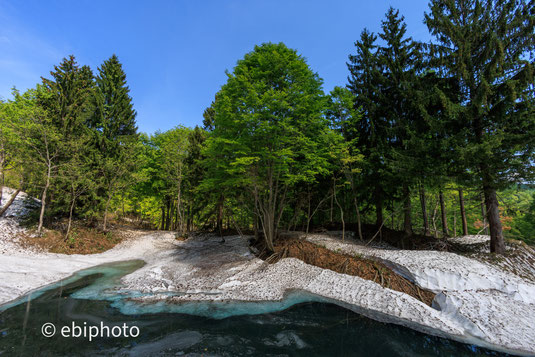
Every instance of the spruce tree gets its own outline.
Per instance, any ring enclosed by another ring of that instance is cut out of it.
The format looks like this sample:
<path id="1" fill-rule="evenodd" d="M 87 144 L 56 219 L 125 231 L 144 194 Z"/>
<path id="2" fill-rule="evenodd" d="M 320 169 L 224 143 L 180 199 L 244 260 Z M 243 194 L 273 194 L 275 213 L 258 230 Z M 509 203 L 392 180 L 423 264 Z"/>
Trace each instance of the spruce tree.
<path id="1" fill-rule="evenodd" d="M 42 78 L 43 87 L 44 89 L 38 97 L 38 103 L 46 110 L 54 125 L 66 136 L 73 135 L 81 135 L 84 131 L 85 123 L 92 113 L 92 99 L 94 87 L 94 80 L 92 70 L 87 66 L 80 67 L 77 63 L 74 56 L 70 55 L 68 58 L 64 58 L 60 64 L 54 67 L 54 71 L 50 71 L 51 79 Z"/>
<path id="2" fill-rule="evenodd" d="M 357 54 L 349 56 L 350 62 L 348 66 L 351 73 L 348 86 L 356 97 L 355 106 L 362 109 L 363 118 L 358 123 L 358 145 L 366 159 L 361 176 L 363 186 L 374 187 L 372 197 L 376 207 L 376 226 L 383 225 L 383 201 L 389 197 L 393 199 L 401 193 L 404 204 L 404 229 L 407 236 L 412 235 L 410 196 L 410 189 L 414 183 L 416 163 L 420 160 L 417 142 L 414 138 L 419 134 L 414 129 L 422 120 L 419 108 L 421 96 L 419 73 L 421 65 L 420 45 L 406 36 L 406 26 L 398 11 L 390 7 L 382 24 L 382 31 L 379 35 L 383 42 L 381 46 L 375 44 L 377 37 L 366 30 L 362 31 L 360 40 L 355 43 Z"/>
<path id="3" fill-rule="evenodd" d="M 133 107 L 132 99 L 129 94 L 129 88 L 126 81 L 126 75 L 116 55 L 113 55 L 99 67 L 96 79 L 95 112 L 89 124 L 94 133 L 98 150 L 99 166 L 101 173 L 101 196 L 104 202 L 104 212 L 103 229 L 106 230 L 107 220 L 107 214 L 112 196 L 120 187 L 126 185 L 131 174 L 135 163 L 135 148 L 137 140 L 136 113 Z"/>
<path id="4" fill-rule="evenodd" d="M 44 208 L 47 204 L 46 200 L 50 201 L 50 208 L 53 215 L 65 215 L 69 213 L 71 204 L 69 197 L 71 192 L 71 187 L 67 177 L 67 167 L 78 172 L 83 169 L 77 166 L 85 164 L 85 161 L 73 161 L 73 158 L 79 156 L 86 157 L 90 156 L 91 147 L 86 145 L 80 145 L 80 142 L 85 142 L 88 135 L 87 121 L 93 113 L 94 77 L 91 69 L 87 66 L 79 66 L 73 55 L 66 58 L 50 72 L 51 78 L 42 78 L 42 84 L 35 93 L 38 106 L 42 109 L 46 118 L 42 133 L 57 133 L 60 145 L 56 147 L 57 151 L 54 158 L 54 165 L 47 159 L 48 172 L 43 183 L 43 210 L 40 219 L 40 229 L 43 224 Z"/>
<path id="5" fill-rule="evenodd" d="M 356 123 L 356 129 L 357 145 L 365 158 L 360 176 L 362 187 L 372 187 L 370 199 L 375 203 L 376 211 L 376 224 L 379 228 L 383 223 L 383 202 L 387 188 L 387 173 L 384 159 L 389 149 L 389 144 L 387 124 L 381 112 L 380 98 L 379 93 L 382 81 L 376 42 L 377 36 L 365 29 L 360 36 L 360 40 L 355 42 L 356 54 L 350 56 L 347 64 L 350 74 L 347 87 L 355 95 L 355 109 L 360 108 L 362 115 L 362 119 Z"/>
<path id="6" fill-rule="evenodd" d="M 418 72 L 421 67 L 421 57 L 418 44 L 406 35 L 406 26 L 403 16 L 396 10 L 391 7 L 387 12 L 382 23 L 382 31 L 379 35 L 385 44 L 379 47 L 378 58 L 382 73 L 379 102 L 388 134 L 390 149 L 386 158 L 386 163 L 396 179 L 397 184 L 401 186 L 404 216 L 404 231 L 406 236 L 411 236 L 413 232 L 411 214 L 411 188 L 414 184 L 416 175 L 414 174 L 417 162 L 421 159 L 419 149 L 412 138 L 420 134 L 415 130 L 422 120 L 418 110 L 419 86 Z"/>
<path id="7" fill-rule="evenodd" d="M 443 96 L 444 110 L 448 111 L 455 124 L 450 127 L 449 136 L 455 139 L 451 142 L 464 170 L 473 174 L 474 181 L 481 187 L 485 198 L 486 214 L 489 222 L 491 239 L 491 252 L 503 254 L 505 249 L 496 191 L 513 183 L 532 178 L 535 155 L 535 125 L 533 85 L 535 31 L 535 1 L 477 0 L 431 0 L 425 22 L 436 41 L 431 47 L 435 68 L 444 77 L 455 81 L 460 85 L 456 100 L 449 100 L 447 95 Z"/>
<path id="8" fill-rule="evenodd" d="M 113 154 L 111 151 L 116 150 L 123 139 L 128 139 L 137 134 L 136 117 L 136 113 L 133 107 L 132 99 L 129 94 L 130 91 L 126 81 L 126 75 L 122 68 L 117 56 L 114 54 L 98 68 L 98 74 L 96 77 L 96 103 L 95 114 L 92 119 L 90 126 L 94 128 L 100 132 L 99 148 L 103 151 L 105 150 Z"/>

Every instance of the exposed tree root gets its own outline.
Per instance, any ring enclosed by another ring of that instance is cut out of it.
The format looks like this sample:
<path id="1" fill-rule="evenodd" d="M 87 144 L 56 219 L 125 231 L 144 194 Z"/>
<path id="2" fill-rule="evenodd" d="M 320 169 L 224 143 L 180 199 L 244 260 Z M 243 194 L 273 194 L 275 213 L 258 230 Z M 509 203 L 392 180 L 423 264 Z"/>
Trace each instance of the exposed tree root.
<path id="1" fill-rule="evenodd" d="M 267 264 L 272 264 L 284 258 L 290 257 L 299 259 L 306 263 L 326 269 L 329 269 L 339 273 L 356 276 L 373 281 L 387 288 L 405 293 L 421 301 L 430 306 L 435 295 L 434 293 L 420 288 L 412 282 L 397 274 L 389 268 L 380 262 L 365 258 L 334 252 L 323 247 L 314 244 L 310 242 L 298 239 L 290 239 L 276 242 L 275 248 L 275 252 L 268 256 L 262 257 Z"/>

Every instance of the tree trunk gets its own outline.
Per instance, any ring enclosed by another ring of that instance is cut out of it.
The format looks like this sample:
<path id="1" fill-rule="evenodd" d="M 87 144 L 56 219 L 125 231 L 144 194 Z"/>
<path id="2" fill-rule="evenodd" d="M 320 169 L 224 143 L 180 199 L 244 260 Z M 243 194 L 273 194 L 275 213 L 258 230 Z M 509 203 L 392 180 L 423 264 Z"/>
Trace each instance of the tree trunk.
<path id="1" fill-rule="evenodd" d="M 189 233 L 191 229 L 192 221 L 192 213 L 191 204 L 188 204 L 187 224 L 186 231 Z"/>
<path id="2" fill-rule="evenodd" d="M 355 209 L 356 216 L 357 222 L 357 228 L 360 241 L 361 240 L 363 240 L 362 230 L 361 219 L 360 211 L 359 209 L 357 195 L 355 186 L 353 176 L 352 174 L 346 174 L 346 175 L 350 181 L 351 185 L 351 188 L 353 196 L 353 201 Z"/>
<path id="3" fill-rule="evenodd" d="M 438 200 L 437 200 L 434 207 L 431 220 L 432 221 L 433 229 L 433 237 L 436 238 L 437 238 L 437 232 L 436 221 L 436 217 L 438 205 Z"/>
<path id="4" fill-rule="evenodd" d="M 0 183 L 0 207 L 1 205 L 3 196 L 4 178 L 3 159 L 2 162 L 0 165 L 1 169 L 0 178 L 1 178 Z"/>
<path id="5" fill-rule="evenodd" d="M 164 230 L 168 231 L 169 230 L 170 220 L 170 199 L 169 199 L 166 201 L 165 208 L 166 206 L 165 211 L 166 211 L 165 216 L 165 226 Z"/>
<path id="6" fill-rule="evenodd" d="M 485 208 L 485 201 L 484 194 L 482 198 L 481 197 L 481 202 L 480 204 L 481 208 L 482 220 L 483 228 L 485 235 L 489 235 L 489 232 L 487 222 L 487 216 Z"/>
<path id="7" fill-rule="evenodd" d="M 47 173 L 47 177 L 44 189 L 43 190 L 41 200 L 41 207 L 39 221 L 37 232 L 38 235 L 41 236 L 42 232 L 43 223 L 46 204 L 47 191 L 49 187 L 50 183 L 51 173 L 52 169 L 50 163 L 48 166 Z"/>
<path id="8" fill-rule="evenodd" d="M 308 197 L 308 201 L 307 218 L 306 231 L 306 235 L 308 235 L 309 231 L 309 227 L 311 219 L 311 194 L 309 190 Z M 332 200 L 332 197 L 331 198 Z"/>
<path id="9" fill-rule="evenodd" d="M 453 236 L 455 237 L 457 236 L 456 231 L 457 233 L 457 228 L 456 226 L 457 224 L 456 211 L 457 210 L 453 209 Z"/>
<path id="10" fill-rule="evenodd" d="M 224 196 L 221 194 L 218 201 L 217 206 L 217 215 L 216 228 L 220 236 L 223 237 L 223 208 Z"/>
<path id="11" fill-rule="evenodd" d="M 333 219 L 334 199 L 335 199 L 334 194 L 332 197 L 331 195 L 330 210 L 330 221 L 331 225 L 333 223 Z M 335 181 L 333 181 L 333 192 L 335 192 Z"/>
<path id="12" fill-rule="evenodd" d="M 422 212 L 422 216 L 424 225 L 424 235 L 429 235 L 429 223 L 427 215 L 426 199 L 425 192 L 425 188 L 423 184 L 421 184 L 420 187 L 420 200 Z"/>
<path id="13" fill-rule="evenodd" d="M 73 212 L 74 207 L 76 198 L 73 193 L 70 207 L 68 224 L 66 233 L 64 238 L 65 242 L 68 238 L 71 228 Z"/>
<path id="14" fill-rule="evenodd" d="M 485 203 L 487 210 L 487 215 L 489 224 L 491 240 L 490 241 L 491 245 L 490 248 L 491 253 L 504 254 L 505 252 L 505 246 L 499 210 L 499 204 L 497 199 L 496 190 L 488 186 L 484 188 Z"/>
<path id="15" fill-rule="evenodd" d="M 391 229 L 394 230 L 395 228 L 395 213 L 394 200 L 392 200 L 391 207 Z"/>
<path id="16" fill-rule="evenodd" d="M 459 199 L 461 215 L 462 227 L 463 236 L 464 236 L 468 235 L 467 220 L 466 215 L 464 198 L 462 189 L 458 189 L 459 195 Z"/>
<path id="17" fill-rule="evenodd" d="M 359 238 L 361 240 L 363 240 L 362 227 L 361 223 L 361 219 L 360 212 L 356 195 L 354 195 L 354 203 L 356 214 L 357 222 L 357 226 Z"/>
<path id="18" fill-rule="evenodd" d="M 404 184 L 403 188 L 404 198 L 404 226 L 403 224 L 404 229 L 404 233 L 406 237 L 408 237 L 412 236 L 413 232 L 412 230 L 411 211 L 410 190 L 408 186 Z"/>
<path id="19" fill-rule="evenodd" d="M 266 244 L 267 247 L 270 252 L 274 252 L 274 241 L 276 237 L 275 221 L 274 212 L 269 212 L 267 209 L 264 215 L 263 224 L 263 228 Z"/>
<path id="20" fill-rule="evenodd" d="M 0 213 L 0 217 L 3 215 L 14 201 L 21 190 L 21 188 L 19 188 L 13 193 L 11 197 L 7 202 L 4 207 L 1 208 Z"/>
<path id="21" fill-rule="evenodd" d="M 375 223 L 377 227 L 381 227 L 383 224 L 383 204 L 382 197 L 378 189 L 377 188 L 376 193 L 376 221 Z"/>
<path id="22" fill-rule="evenodd" d="M 164 230 L 165 226 L 165 205 L 162 201 L 162 205 L 161 207 L 162 213 L 161 211 L 162 218 L 160 228 L 160 230 Z"/>
<path id="23" fill-rule="evenodd" d="M 253 223 L 253 227 L 255 240 L 257 243 L 260 237 L 259 234 L 259 226 L 258 217 L 255 213 Z"/>
<path id="24" fill-rule="evenodd" d="M 439 197 L 441 212 L 442 230 L 445 238 L 449 235 L 449 231 L 448 227 L 446 210 L 445 205 L 443 192 L 440 189 L 439 193 Z"/>
<path id="25" fill-rule="evenodd" d="M 337 198 L 336 191 L 336 179 L 334 179 L 333 182 L 334 182 L 333 187 L 333 193 L 334 199 L 336 203 L 340 210 L 341 219 L 342 223 L 342 240 L 344 243 L 345 239 L 345 227 L 344 214 L 343 209 L 339 202 Z"/>
<path id="26" fill-rule="evenodd" d="M 108 199 L 107 199 L 105 208 L 103 224 L 103 231 L 106 231 L 107 229 L 107 218 L 109 206 L 110 201 L 113 194 L 111 191 L 108 195 Z"/>
<path id="27" fill-rule="evenodd" d="M 179 173 L 179 177 L 177 187 L 177 204 L 176 208 L 178 214 L 179 222 L 177 222 L 177 231 L 178 233 L 183 235 L 184 233 L 184 217 L 183 213 L 181 209 L 182 208 L 181 195 L 181 189 L 182 173 L 182 169 L 180 165 Z"/>

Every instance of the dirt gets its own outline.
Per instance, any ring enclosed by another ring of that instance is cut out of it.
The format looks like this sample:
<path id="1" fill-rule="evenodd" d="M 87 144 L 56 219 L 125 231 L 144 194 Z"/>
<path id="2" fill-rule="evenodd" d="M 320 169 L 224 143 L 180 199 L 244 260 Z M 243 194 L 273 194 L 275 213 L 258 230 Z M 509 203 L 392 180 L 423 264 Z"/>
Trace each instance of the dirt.
<path id="1" fill-rule="evenodd" d="M 334 252 L 325 248 L 303 240 L 297 239 L 288 239 L 286 240 L 279 240 L 275 245 L 275 253 L 269 256 L 264 253 L 259 256 L 267 261 L 265 262 L 274 263 L 283 258 L 290 257 L 299 259 L 308 264 L 327 269 L 340 273 L 360 277 L 364 279 L 373 281 L 387 288 L 405 293 L 417 299 L 430 306 L 436 294 L 420 288 L 410 281 L 399 275 L 380 262 L 363 257 Z"/>
<path id="2" fill-rule="evenodd" d="M 33 237 L 28 235 L 24 235 L 21 240 L 21 245 L 36 247 L 41 250 L 54 253 L 71 254 L 93 254 L 103 252 L 112 248 L 129 235 L 119 231 L 113 231 L 103 232 L 95 228 L 79 227 L 74 227 L 66 240 L 63 232 L 56 230 L 46 230 L 44 234 L 40 237 Z"/>

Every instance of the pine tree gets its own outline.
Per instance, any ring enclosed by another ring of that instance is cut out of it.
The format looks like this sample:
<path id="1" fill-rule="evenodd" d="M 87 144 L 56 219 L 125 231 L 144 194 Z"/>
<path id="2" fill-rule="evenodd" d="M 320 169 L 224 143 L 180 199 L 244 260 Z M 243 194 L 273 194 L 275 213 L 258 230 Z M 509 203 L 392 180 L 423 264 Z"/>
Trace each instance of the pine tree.
<path id="1" fill-rule="evenodd" d="M 486 214 L 489 222 L 491 239 L 491 252 L 503 254 L 505 249 L 496 191 L 513 183 L 528 179 L 533 175 L 533 163 L 535 159 L 535 125 L 533 84 L 535 32 L 535 1 L 509 0 L 431 0 L 425 22 L 437 43 L 432 46 L 435 67 L 442 76 L 454 79 L 459 85 L 458 100 L 452 101 L 443 96 L 445 110 L 449 111 L 456 124 L 450 128 L 449 135 L 455 139 L 452 143 L 464 170 L 474 174 L 474 179 L 481 187 L 485 198 Z"/>

